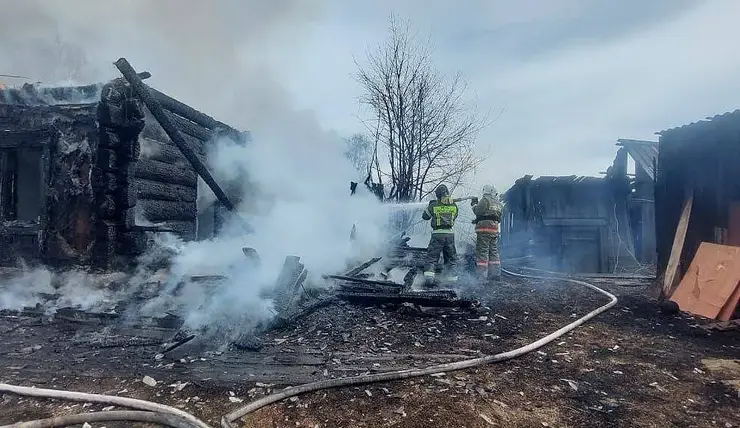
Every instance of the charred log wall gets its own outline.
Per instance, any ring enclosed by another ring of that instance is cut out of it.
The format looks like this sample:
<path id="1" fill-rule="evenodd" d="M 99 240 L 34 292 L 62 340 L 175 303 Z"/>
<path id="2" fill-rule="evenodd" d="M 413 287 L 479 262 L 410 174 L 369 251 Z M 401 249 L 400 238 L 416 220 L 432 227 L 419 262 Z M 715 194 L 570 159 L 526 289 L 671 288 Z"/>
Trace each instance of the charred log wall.
<path id="1" fill-rule="evenodd" d="M 133 184 L 137 199 L 137 217 L 142 224 L 153 224 L 164 230 L 173 231 L 183 239 L 192 240 L 196 238 L 197 222 L 198 175 L 185 157 L 169 138 L 149 110 L 145 108 L 145 125 L 139 139 L 142 149 L 134 174 L 135 178 Z M 194 123 L 173 114 L 172 117 L 186 141 L 201 159 L 205 161 L 206 153 L 203 138 L 210 139 L 211 132 Z"/>
<path id="2" fill-rule="evenodd" d="M 19 209 L 29 214 L 19 216 L 20 212 L 5 212 L 0 227 L 0 264 L 17 264 L 19 256 L 28 262 L 39 261 L 53 265 L 76 263 L 85 264 L 90 262 L 95 241 L 94 223 L 96 218 L 95 199 L 91 177 L 91 169 L 97 158 L 98 134 L 96 127 L 96 116 L 97 104 L 57 105 L 31 105 L 0 103 L 0 149 L 5 155 L 3 159 L 8 160 L 16 155 L 29 161 L 19 169 L 38 167 L 38 177 L 31 177 L 30 186 L 25 186 L 21 181 L 3 180 L 3 195 L 6 209 L 13 202 L 25 200 L 26 208 L 18 204 Z M 12 167 L 7 161 L 0 165 L 0 174 L 5 175 L 12 172 Z M 37 153 L 38 157 L 34 158 L 32 153 Z M 8 101 L 3 95 L 0 99 Z"/>

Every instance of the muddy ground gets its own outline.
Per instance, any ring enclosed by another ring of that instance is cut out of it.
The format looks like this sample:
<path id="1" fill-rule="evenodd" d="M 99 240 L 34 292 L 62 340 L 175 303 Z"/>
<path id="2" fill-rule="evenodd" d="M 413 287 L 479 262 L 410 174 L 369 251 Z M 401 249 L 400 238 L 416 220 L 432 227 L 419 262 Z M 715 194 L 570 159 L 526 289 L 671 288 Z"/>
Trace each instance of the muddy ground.
<path id="1" fill-rule="evenodd" d="M 222 415 L 268 393 L 299 382 L 423 366 L 501 352 L 519 347 L 551 332 L 605 303 L 607 298 L 565 282 L 507 278 L 506 282 L 477 293 L 485 305 L 477 310 L 447 309 L 423 309 L 407 306 L 365 307 L 343 303 L 319 309 L 296 325 L 268 334 L 263 348 L 255 352 L 227 349 L 198 352 L 184 348 L 179 354 L 157 359 L 163 341 L 173 333 L 165 329 L 136 330 L 105 323 L 53 320 L 40 316 L 4 316 L 0 318 L 0 381 L 20 385 L 66 389 L 149 399 L 183 408 L 216 427 Z M 444 375 L 312 393 L 261 409 L 240 422 L 243 427 L 688 427 L 740 427 L 740 398 L 738 390 L 725 382 L 733 376 L 708 369 L 703 358 L 740 359 L 740 333 L 732 332 L 709 333 L 697 327 L 697 321 L 683 314 L 664 314 L 643 293 L 645 283 L 615 285 L 616 281 L 602 281 L 598 283 L 619 296 L 618 305 L 550 345 L 515 360 Z M 8 394 L 0 396 L 0 424 L 64 414 L 101 410 L 104 406 L 22 398 Z M 157 381 L 155 387 L 142 382 L 146 375 Z M 106 427 L 130 426 L 110 423 Z"/>

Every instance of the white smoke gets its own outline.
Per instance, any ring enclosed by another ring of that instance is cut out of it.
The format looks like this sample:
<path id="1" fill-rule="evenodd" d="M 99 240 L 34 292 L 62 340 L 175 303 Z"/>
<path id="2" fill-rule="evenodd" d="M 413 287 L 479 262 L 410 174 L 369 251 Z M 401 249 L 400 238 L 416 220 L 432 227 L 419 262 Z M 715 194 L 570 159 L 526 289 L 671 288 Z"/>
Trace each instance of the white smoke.
<path id="1" fill-rule="evenodd" d="M 348 261 L 372 256 L 385 237 L 383 230 L 387 212 L 364 190 L 350 197 L 349 184 L 356 174 L 343 154 L 345 147 L 339 136 L 320 127 L 312 112 L 293 110 L 290 94 L 272 78 L 270 59 L 272 52 L 299 51 L 303 33 L 321 11 L 321 3 L 290 0 L 267 2 L 256 0 L 173 1 L 123 0 L 119 1 L 71 0 L 61 2 L 50 0 L 0 1 L 0 57 L 4 72 L 26 75 L 47 83 L 72 81 L 78 84 L 107 81 L 120 75 L 110 63 L 125 56 L 137 70 L 152 72 L 149 84 L 237 128 L 252 131 L 252 140 L 245 148 L 224 140 L 211 147 L 209 163 L 215 177 L 222 182 L 239 181 L 244 193 L 238 210 L 257 232 L 246 237 L 236 221 L 229 222 L 221 239 L 187 243 L 168 237 L 157 246 L 175 254 L 169 276 L 162 279 L 160 296 L 149 302 L 144 311 L 151 315 L 176 308 L 183 312 L 192 327 L 232 322 L 249 313 L 251 323 L 271 315 L 271 304 L 262 292 L 276 280 L 285 255 L 297 255 L 311 273 L 310 281 L 320 282 L 319 274 L 345 269 Z M 78 288 L 50 288 L 69 297 L 68 303 L 91 309 L 113 296 L 89 291 L 97 289 L 81 276 L 74 281 Z M 27 292 L 48 286 L 23 287 L 28 282 L 47 284 L 38 271 L 23 276 L 20 285 L 2 288 L 6 307 L 15 307 L 33 300 Z M 190 275 L 219 274 L 229 278 L 209 300 L 202 285 L 187 281 Z M 248 266 L 241 250 L 245 245 L 256 249 L 262 261 L 261 269 Z M 154 273 L 144 268 L 136 274 L 129 287 L 140 288 Z M 214 200 L 209 190 L 199 195 L 199 204 Z M 353 225 L 357 225 L 357 239 L 353 246 L 348 237 Z M 169 293 L 178 288 L 178 299 Z"/>

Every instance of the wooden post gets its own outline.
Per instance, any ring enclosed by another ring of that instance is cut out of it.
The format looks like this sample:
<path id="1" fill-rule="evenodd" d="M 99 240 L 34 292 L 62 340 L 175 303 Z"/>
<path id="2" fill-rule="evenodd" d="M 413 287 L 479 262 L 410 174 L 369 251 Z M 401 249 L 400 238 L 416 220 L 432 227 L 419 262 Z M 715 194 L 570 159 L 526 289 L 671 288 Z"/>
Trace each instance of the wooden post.
<path id="1" fill-rule="evenodd" d="M 164 110 L 158 101 L 152 95 L 149 91 L 148 87 L 144 84 L 135 71 L 125 58 L 121 58 L 114 63 L 135 92 L 157 120 L 168 136 L 179 149 L 190 163 L 195 171 L 202 177 L 205 182 L 213 192 L 222 205 L 230 211 L 235 211 L 235 207 L 223 190 L 217 183 L 206 167 L 187 143 L 172 122 L 169 116 Z"/>

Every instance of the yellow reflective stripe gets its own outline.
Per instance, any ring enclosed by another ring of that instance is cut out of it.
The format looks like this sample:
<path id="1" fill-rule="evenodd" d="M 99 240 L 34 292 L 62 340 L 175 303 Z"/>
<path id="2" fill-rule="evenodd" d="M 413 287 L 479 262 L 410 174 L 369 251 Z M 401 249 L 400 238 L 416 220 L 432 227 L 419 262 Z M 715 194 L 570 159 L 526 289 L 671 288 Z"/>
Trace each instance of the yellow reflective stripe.
<path id="1" fill-rule="evenodd" d="M 442 226 L 442 215 L 449 214 L 450 216 L 450 225 L 453 226 L 454 222 L 458 210 L 456 205 L 437 205 L 432 208 L 436 221 L 437 226 Z"/>

